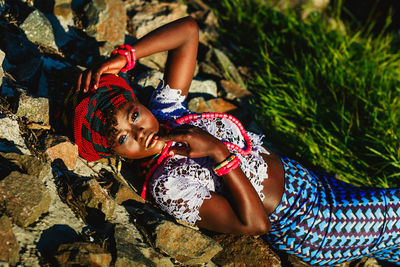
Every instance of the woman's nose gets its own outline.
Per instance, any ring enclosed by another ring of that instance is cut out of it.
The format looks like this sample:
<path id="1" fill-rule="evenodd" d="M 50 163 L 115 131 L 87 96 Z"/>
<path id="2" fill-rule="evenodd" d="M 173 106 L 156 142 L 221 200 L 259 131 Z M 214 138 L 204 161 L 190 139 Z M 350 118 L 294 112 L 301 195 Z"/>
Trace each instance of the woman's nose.
<path id="1" fill-rule="evenodd" d="M 146 130 L 142 127 L 133 126 L 132 128 L 133 136 L 137 137 L 136 138 L 136 140 L 138 140 L 142 139 L 145 135 L 145 131 L 143 130 Z"/>

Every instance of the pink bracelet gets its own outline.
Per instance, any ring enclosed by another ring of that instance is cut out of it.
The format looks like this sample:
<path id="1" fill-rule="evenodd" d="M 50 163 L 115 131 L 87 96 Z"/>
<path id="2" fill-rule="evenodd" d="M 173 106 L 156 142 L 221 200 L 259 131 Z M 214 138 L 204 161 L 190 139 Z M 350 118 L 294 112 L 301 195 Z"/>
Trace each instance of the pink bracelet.
<path id="1" fill-rule="evenodd" d="M 136 51 L 129 45 L 125 44 L 120 46 L 119 47 L 119 48 L 114 50 L 112 53 L 112 55 L 119 54 L 124 55 L 126 59 L 127 63 L 125 67 L 121 69 L 121 72 L 125 72 L 130 70 L 133 69 L 136 63 L 137 58 L 136 57 Z M 129 55 L 130 53 L 130 57 Z"/>

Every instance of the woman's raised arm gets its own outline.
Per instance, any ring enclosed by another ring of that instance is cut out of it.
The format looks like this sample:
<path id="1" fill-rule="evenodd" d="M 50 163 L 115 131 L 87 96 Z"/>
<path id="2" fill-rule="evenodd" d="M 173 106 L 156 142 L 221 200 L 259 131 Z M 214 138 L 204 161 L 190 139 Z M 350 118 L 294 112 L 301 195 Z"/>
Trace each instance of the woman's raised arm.
<path id="1" fill-rule="evenodd" d="M 163 51 L 168 51 L 168 57 L 165 69 L 164 79 L 171 88 L 182 89 L 182 95 L 187 96 L 188 91 L 192 80 L 196 63 L 198 43 L 198 26 L 192 17 L 185 17 L 172 22 L 158 28 L 141 38 L 135 43 L 131 45 L 136 51 L 136 55 L 137 59 L 151 55 Z M 91 86 L 97 87 L 101 75 L 107 73 L 116 74 L 127 64 L 125 56 L 118 54 L 110 58 L 95 67 L 80 74 L 77 84 L 77 91 L 87 92 Z"/>

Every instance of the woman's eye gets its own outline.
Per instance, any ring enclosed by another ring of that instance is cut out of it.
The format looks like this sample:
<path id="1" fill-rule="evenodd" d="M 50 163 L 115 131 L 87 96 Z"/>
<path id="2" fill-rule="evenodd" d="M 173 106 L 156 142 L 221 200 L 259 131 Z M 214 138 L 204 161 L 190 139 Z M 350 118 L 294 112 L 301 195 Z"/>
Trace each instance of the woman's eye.
<path id="1" fill-rule="evenodd" d="M 134 113 L 133 111 L 132 118 L 132 122 L 135 123 L 139 116 L 139 114 L 136 110 Z"/>
<path id="2" fill-rule="evenodd" d="M 128 136 L 129 135 L 122 135 L 124 136 L 120 136 L 118 140 L 118 144 L 121 145 L 125 142 Z"/>

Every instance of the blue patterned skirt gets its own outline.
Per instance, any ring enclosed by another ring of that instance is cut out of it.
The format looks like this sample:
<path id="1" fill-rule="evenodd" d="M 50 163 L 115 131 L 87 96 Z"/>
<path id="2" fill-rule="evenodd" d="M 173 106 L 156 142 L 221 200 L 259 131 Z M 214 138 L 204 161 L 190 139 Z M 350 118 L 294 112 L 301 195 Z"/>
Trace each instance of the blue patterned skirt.
<path id="1" fill-rule="evenodd" d="M 285 171 L 285 191 L 280 204 L 271 216 L 272 229 L 265 237 L 272 247 L 294 254 L 312 265 L 326 266 L 360 258 L 365 256 L 400 263 L 400 189 L 360 188 L 323 175 L 317 175 L 309 171 L 292 159 L 282 158 Z"/>

